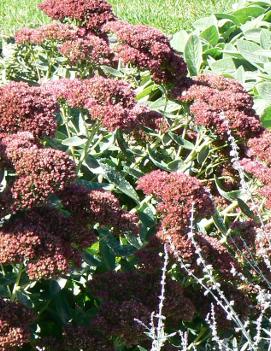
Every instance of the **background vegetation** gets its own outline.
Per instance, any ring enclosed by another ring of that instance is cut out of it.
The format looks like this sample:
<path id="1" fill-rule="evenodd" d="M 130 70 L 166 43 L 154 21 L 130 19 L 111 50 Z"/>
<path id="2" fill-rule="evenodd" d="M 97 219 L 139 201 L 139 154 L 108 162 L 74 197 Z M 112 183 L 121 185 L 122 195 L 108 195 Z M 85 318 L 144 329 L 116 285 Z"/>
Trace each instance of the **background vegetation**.
<path id="1" fill-rule="evenodd" d="M 134 24 L 136 23 L 147 24 L 154 26 L 168 33 L 173 33 L 177 31 L 181 28 L 190 29 L 193 23 L 196 19 L 209 14 L 217 12 L 222 12 L 229 9 L 234 2 L 233 0 L 132 0 L 110 0 L 113 6 L 116 14 Z M 40 11 L 35 7 L 41 0 L 0 0 L 0 32 L 7 34 L 12 34 L 15 30 L 24 26 L 33 27 L 48 22 L 48 18 Z"/>

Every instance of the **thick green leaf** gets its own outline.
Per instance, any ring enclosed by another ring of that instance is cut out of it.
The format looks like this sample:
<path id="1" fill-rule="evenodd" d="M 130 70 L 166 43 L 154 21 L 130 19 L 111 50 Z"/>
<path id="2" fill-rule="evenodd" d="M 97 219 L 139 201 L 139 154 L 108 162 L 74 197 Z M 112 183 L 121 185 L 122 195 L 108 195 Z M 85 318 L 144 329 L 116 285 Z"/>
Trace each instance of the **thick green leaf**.
<path id="1" fill-rule="evenodd" d="M 200 165 L 202 165 L 205 161 L 209 154 L 209 150 L 210 151 L 208 146 L 204 146 L 200 151 L 197 156 L 197 160 Z"/>
<path id="2" fill-rule="evenodd" d="M 268 62 L 268 58 L 264 56 L 257 53 L 257 51 L 261 50 L 261 48 L 258 44 L 242 39 L 237 41 L 237 47 L 241 55 L 251 64 L 258 68 L 262 68 L 262 67 L 265 62 Z"/>
<path id="3" fill-rule="evenodd" d="M 207 28 L 200 34 L 201 38 L 205 39 L 210 45 L 214 46 L 218 43 L 219 39 L 219 33 L 217 27 L 215 25 L 211 25 L 211 26 Z"/>
<path id="4" fill-rule="evenodd" d="M 214 25 L 216 28 L 217 24 L 217 20 L 216 16 L 213 15 L 208 17 L 203 17 L 197 20 L 193 23 L 193 27 L 199 30 L 204 31 L 209 27 Z"/>
<path id="5" fill-rule="evenodd" d="M 107 269 L 110 270 L 114 270 L 115 268 L 115 256 L 111 249 L 108 247 L 107 243 L 102 240 L 100 242 L 100 252 L 102 261 Z"/>
<path id="6" fill-rule="evenodd" d="M 271 99 L 271 82 L 264 82 L 257 85 L 257 90 L 260 97 L 266 99 Z"/>
<path id="7" fill-rule="evenodd" d="M 237 10 L 231 14 L 242 24 L 252 19 L 261 15 L 265 12 L 265 9 L 261 7 L 257 6 L 252 6 L 248 7 L 248 6 Z"/>
<path id="8" fill-rule="evenodd" d="M 216 211 L 214 215 L 213 214 L 213 219 L 216 226 L 220 231 L 221 233 L 225 234 L 227 233 L 227 229 L 224 223 L 222 218 L 220 216 L 218 212 Z"/>
<path id="9" fill-rule="evenodd" d="M 116 188 L 137 202 L 138 204 L 140 200 L 137 193 L 130 183 L 129 183 L 121 173 L 115 170 L 115 169 L 108 165 L 100 162 L 100 164 L 103 170 L 103 174 L 104 176 L 108 181 L 116 186 Z"/>
<path id="10" fill-rule="evenodd" d="M 213 72 L 220 74 L 226 73 L 230 73 L 234 74 L 235 70 L 236 72 L 236 67 L 234 62 L 233 59 L 229 58 L 225 58 L 218 61 L 212 61 L 214 62 L 210 63 L 210 67 Z"/>
<path id="11" fill-rule="evenodd" d="M 261 119 L 262 123 L 265 128 L 271 129 L 271 106 L 267 108 L 266 109 L 263 114 Z"/>
<path id="12" fill-rule="evenodd" d="M 173 141 L 177 143 L 177 144 L 181 146 L 185 149 L 189 150 L 193 150 L 195 146 L 194 145 L 194 144 L 189 141 L 188 141 L 180 136 L 172 132 L 169 132 L 169 136 L 171 137 Z"/>
<path id="13" fill-rule="evenodd" d="M 173 37 L 170 42 L 172 48 L 178 52 L 184 52 L 185 46 L 188 40 L 189 36 L 189 34 L 184 30 L 180 30 L 180 31 L 174 34 Z"/>
<path id="14" fill-rule="evenodd" d="M 262 29 L 261 31 L 260 38 L 261 47 L 266 50 L 271 49 L 271 31 L 266 29 Z"/>
<path id="15" fill-rule="evenodd" d="M 202 63 L 202 56 L 203 52 L 202 45 L 200 38 L 196 35 L 192 34 L 189 38 L 186 44 L 184 52 L 184 56 L 191 76 L 195 76 L 200 72 L 200 68 Z"/>
<path id="16" fill-rule="evenodd" d="M 255 219 L 255 215 L 254 215 L 253 211 L 251 211 L 249 207 L 243 200 L 239 198 L 240 199 L 237 199 L 238 204 L 243 213 L 249 217 L 250 218 Z"/>
<path id="17" fill-rule="evenodd" d="M 87 139 L 85 138 L 83 139 L 77 136 L 73 136 L 73 137 L 68 138 L 62 141 L 62 143 L 63 145 L 71 147 L 80 146 L 86 143 L 87 141 Z"/>
<path id="18" fill-rule="evenodd" d="M 215 182 L 218 190 L 221 196 L 228 200 L 232 202 L 236 200 L 240 197 L 241 193 L 241 191 L 239 190 L 235 190 L 228 192 L 224 191 L 221 185 L 221 183 L 219 179 L 215 176 Z"/>
<path id="19" fill-rule="evenodd" d="M 97 175 L 101 175 L 105 178 L 119 190 L 131 198 L 138 203 L 140 202 L 139 198 L 137 193 L 131 184 L 125 179 L 124 175 L 115 169 L 111 166 L 102 161 L 99 161 L 94 158 L 90 156 L 88 156 L 86 161 L 85 164 L 88 169 L 93 173 Z"/>

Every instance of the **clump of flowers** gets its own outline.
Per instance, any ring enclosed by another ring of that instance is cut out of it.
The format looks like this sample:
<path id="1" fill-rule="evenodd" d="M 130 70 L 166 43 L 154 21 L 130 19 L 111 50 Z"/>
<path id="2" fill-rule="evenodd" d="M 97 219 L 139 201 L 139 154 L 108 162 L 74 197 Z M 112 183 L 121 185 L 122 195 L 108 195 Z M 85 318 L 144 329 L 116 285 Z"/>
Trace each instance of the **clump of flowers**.
<path id="1" fill-rule="evenodd" d="M 16 211 L 23 208 L 31 208 L 43 205 L 48 199 L 50 195 L 62 190 L 70 183 L 74 181 L 76 176 L 75 164 L 66 153 L 58 150 L 42 148 L 33 142 L 33 135 L 26 133 L 19 133 L 14 135 L 3 135 L 0 144 L 1 144 L 0 151 L 2 151 L 2 157 L 8 168 L 12 169 L 16 172 L 17 178 L 7 188 L 2 195 L 6 202 L 6 207 L 7 211 Z"/>
<path id="2" fill-rule="evenodd" d="M 31 337 L 31 331 L 30 326 L 34 319 L 34 317 L 30 310 L 18 303 L 5 300 L 2 297 L 0 300 L 0 351 L 14 351 L 18 348 L 29 342 Z"/>
<path id="3" fill-rule="evenodd" d="M 248 156 L 254 159 L 264 162 L 265 165 L 270 166 L 271 166 L 271 158 L 270 154 L 271 148 L 271 134 L 269 131 L 265 130 L 260 136 L 249 139 L 247 144 L 248 148 Z"/>
<path id="4" fill-rule="evenodd" d="M 113 343 L 108 340 L 105 340 L 104 336 L 101 335 L 101 332 L 85 326 L 75 326 L 71 325 L 66 327 L 63 334 L 63 350 L 72 351 L 76 351 L 79 349 L 83 351 L 114 351 Z"/>
<path id="5" fill-rule="evenodd" d="M 161 217 L 161 223 L 155 237 L 162 243 L 171 242 L 174 247 L 174 251 L 171 250 L 173 254 L 177 252 L 182 257 L 184 261 L 192 265 L 194 269 L 197 269 L 197 257 L 196 253 L 197 249 L 188 234 L 190 230 L 191 212 L 193 207 L 195 214 L 195 220 L 198 221 L 204 218 L 210 217 L 214 212 L 214 206 L 208 192 L 202 185 L 198 179 L 179 172 L 168 173 L 158 170 L 141 177 L 138 183 L 138 188 L 148 195 L 153 195 L 158 201 L 157 210 Z M 235 259 L 231 256 L 226 248 L 215 238 L 202 234 L 198 233 L 194 235 L 198 246 L 209 263 L 215 262 L 216 267 L 223 277 L 230 277 L 232 268 L 239 269 Z"/>
<path id="6" fill-rule="evenodd" d="M 159 83 L 170 83 L 176 85 L 182 85 L 185 77 L 187 74 L 187 68 L 183 59 L 174 52 L 170 45 L 168 38 L 158 30 L 148 26 L 140 25 L 131 25 L 128 23 L 121 21 L 108 22 L 103 28 L 106 32 L 113 33 L 117 38 L 119 42 L 115 49 L 117 57 L 122 60 L 125 64 L 132 64 L 142 69 L 146 69 L 151 71 L 154 80 Z"/>
<path id="7" fill-rule="evenodd" d="M 48 41 L 57 41 L 59 42 L 76 39 L 78 35 L 78 29 L 74 26 L 68 24 L 58 23 L 50 23 L 52 24 L 44 25 L 35 29 L 27 28 L 23 28 L 16 32 L 15 36 L 15 40 L 17 44 L 26 44 L 41 45 Z"/>
<path id="8" fill-rule="evenodd" d="M 194 80 L 190 87 L 179 97 L 181 101 L 192 103 L 190 110 L 195 119 L 195 123 L 206 127 L 212 130 L 221 138 L 227 138 L 228 128 L 238 138 L 247 139 L 261 133 L 263 129 L 261 126 L 259 118 L 253 109 L 253 102 L 252 98 L 245 90 L 241 84 L 234 80 L 215 75 L 202 75 Z M 224 123 L 226 118 L 228 123 Z"/>
<path id="9" fill-rule="evenodd" d="M 131 271 L 129 272 L 109 272 L 97 275 L 89 282 L 89 286 L 92 293 L 101 300 L 101 305 L 99 313 L 92 323 L 93 327 L 103 331 L 105 335 L 113 335 L 122 339 L 129 346 L 141 344 L 144 328 L 135 322 L 134 317 L 148 324 L 151 313 L 156 309 L 159 300 L 157 292 L 160 288 L 160 274 L 146 273 L 142 271 Z M 168 280 L 168 295 L 165 302 L 164 313 L 167 318 L 167 324 L 172 327 L 177 325 L 181 319 L 187 321 L 192 320 L 195 312 L 194 306 L 186 295 L 185 289 L 178 283 L 172 280 Z"/>
<path id="10" fill-rule="evenodd" d="M 106 41 L 98 36 L 93 35 L 89 35 L 85 38 L 78 38 L 75 40 L 69 40 L 64 42 L 59 48 L 59 52 L 68 59 L 71 64 L 76 64 L 86 60 L 90 62 L 93 61 L 93 63 L 103 65 L 109 65 L 113 59 L 113 55 Z"/>
<path id="11" fill-rule="evenodd" d="M 164 120 L 161 114 L 154 111 L 150 111 L 146 106 L 137 104 L 134 92 L 129 84 L 123 81 L 105 78 L 96 76 L 90 79 L 82 80 L 77 79 L 73 80 L 66 79 L 57 81 L 52 81 L 44 84 L 43 88 L 54 96 L 55 100 L 66 101 L 72 107 L 88 109 L 91 119 L 100 121 L 104 127 L 111 131 L 118 129 L 128 132 L 140 129 L 145 126 L 159 129 Z"/>
<path id="12" fill-rule="evenodd" d="M 198 220 L 212 215 L 214 211 L 214 206 L 209 194 L 198 179 L 179 172 L 168 173 L 164 171 L 156 170 L 140 178 L 138 182 L 138 189 L 143 191 L 147 195 L 153 195 L 159 202 L 157 208 L 158 212 L 163 216 L 163 228 L 177 228 L 185 233 L 188 229 L 192 205 L 194 203 L 196 214 Z"/>
<path id="13" fill-rule="evenodd" d="M 55 116 L 58 109 L 57 105 L 52 97 L 40 87 L 32 87 L 25 83 L 19 82 L 12 82 L 0 88 L 0 109 L 1 121 L 0 132 L 5 133 L 13 133 L 25 131 L 31 132 L 35 137 L 54 136 L 56 129 L 56 120 Z"/>
<path id="14" fill-rule="evenodd" d="M 96 237 L 94 233 L 74 218 L 72 217 L 66 217 L 57 210 L 49 207 L 41 208 L 19 213 L 5 224 L 1 230 L 0 237 L 0 262 L 3 264 L 20 263 L 27 262 L 27 272 L 30 279 L 37 280 L 43 278 L 49 278 L 61 276 L 69 271 L 71 262 L 79 264 L 81 259 L 81 250 L 95 242 Z"/>
<path id="15" fill-rule="evenodd" d="M 93 224 L 99 222 L 101 226 L 114 227 L 115 232 L 129 231 L 138 234 L 139 230 L 139 219 L 136 215 L 122 209 L 118 200 L 114 195 L 109 192 L 102 190 L 90 190 L 79 185 L 74 184 L 65 188 L 64 191 L 59 194 L 59 196 L 65 208 L 68 210 L 81 221 Z"/>
<path id="16" fill-rule="evenodd" d="M 79 26 L 84 27 L 96 33 L 100 34 L 102 25 L 109 21 L 113 21 L 115 17 L 112 11 L 111 6 L 107 1 L 101 0 L 63 0 L 44 0 L 40 5 L 39 3 L 39 8 L 43 11 L 50 17 L 57 20 L 64 21 L 70 19 L 75 20 Z"/>
<path id="17" fill-rule="evenodd" d="M 254 176 L 264 186 L 258 191 L 266 200 L 266 207 L 271 209 L 271 189 L 270 185 L 271 181 L 271 168 L 270 149 L 271 133 L 268 131 L 265 131 L 256 137 L 249 139 L 247 145 L 247 157 L 242 159 L 240 163 L 244 170 L 248 173 Z"/>

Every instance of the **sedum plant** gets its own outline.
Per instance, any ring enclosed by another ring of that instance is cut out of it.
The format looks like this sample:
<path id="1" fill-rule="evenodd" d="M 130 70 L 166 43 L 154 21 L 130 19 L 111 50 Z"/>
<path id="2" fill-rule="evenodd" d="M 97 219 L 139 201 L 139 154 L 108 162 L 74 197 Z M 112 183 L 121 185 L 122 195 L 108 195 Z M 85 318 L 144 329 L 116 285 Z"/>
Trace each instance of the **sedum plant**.
<path id="1" fill-rule="evenodd" d="M 131 25 L 117 18 L 106 1 L 45 0 L 38 6 L 56 22 L 34 29 L 23 29 L 16 33 L 15 42 L 3 48 L 1 61 L 0 114 L 2 119 L 0 141 L 1 179 L 0 206 L 1 221 L 0 236 L 0 302 L 3 306 L 0 312 L 0 350 L 82 351 L 99 350 L 172 350 L 180 348 L 201 350 L 226 349 L 260 350 L 268 345 L 270 306 L 268 302 L 270 283 L 270 133 L 262 124 L 253 104 L 253 100 L 243 85 L 236 80 L 213 74 L 197 75 L 202 64 L 190 54 L 198 44 L 194 35 L 186 46 L 184 58 L 170 44 L 169 38 L 158 30 L 140 25 Z M 262 2 L 259 6 L 266 13 L 268 8 Z M 165 247 L 165 262 L 161 255 Z"/>

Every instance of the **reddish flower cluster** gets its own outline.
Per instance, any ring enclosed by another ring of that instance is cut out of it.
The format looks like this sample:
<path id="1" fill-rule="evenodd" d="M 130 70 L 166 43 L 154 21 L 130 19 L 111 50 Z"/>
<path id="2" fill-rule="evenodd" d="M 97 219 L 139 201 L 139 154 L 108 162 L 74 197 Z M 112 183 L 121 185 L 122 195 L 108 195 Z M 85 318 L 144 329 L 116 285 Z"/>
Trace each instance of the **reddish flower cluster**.
<path id="1" fill-rule="evenodd" d="M 197 179 L 182 173 L 168 173 L 158 170 L 144 176 L 139 180 L 138 187 L 146 194 L 154 195 L 159 200 L 157 207 L 158 213 L 162 216 L 160 227 L 153 242 L 154 246 L 153 250 L 149 249 L 137 254 L 140 260 L 143 258 L 143 266 L 149 267 L 149 258 L 153 257 L 153 251 L 155 251 L 156 239 L 165 244 L 170 240 L 175 249 L 173 254 L 177 252 L 182 258 L 186 262 L 191 264 L 194 269 L 197 265 L 197 260 L 196 249 L 194 245 L 187 235 L 190 225 L 192 207 L 194 207 L 195 214 L 194 215 L 196 221 L 212 215 L 214 211 L 214 206 L 210 198 L 208 193 Z M 210 264 L 215 263 L 214 265 L 224 278 L 231 276 L 230 272 L 232 268 L 239 269 L 235 261 L 224 246 L 220 244 L 217 239 L 201 234 L 195 233 L 195 239 L 202 251 L 203 255 Z"/>
<path id="2" fill-rule="evenodd" d="M 60 46 L 59 51 L 63 56 L 67 57 L 71 64 L 79 63 L 87 60 L 96 64 L 104 64 L 108 65 L 113 58 L 113 54 L 110 49 L 107 42 L 103 39 L 97 36 L 93 35 L 89 35 L 85 38 L 78 38 L 75 40 L 70 40 L 66 41 Z"/>
<path id="3" fill-rule="evenodd" d="M 22 346 L 30 341 L 31 334 L 30 325 L 33 321 L 34 318 L 31 312 L 25 307 L 21 304 L 5 300 L 1 298 L 0 301 L 0 351 L 15 351 L 18 347 L 22 347 Z"/>
<path id="4" fill-rule="evenodd" d="M 159 302 L 157 293 L 160 289 L 160 272 L 157 274 L 151 274 L 140 271 L 132 271 L 130 272 L 110 272 L 94 276 L 93 280 L 89 282 L 89 286 L 92 293 L 101 299 L 101 307 L 99 313 L 93 322 L 93 327 L 103 331 L 105 335 L 112 335 L 121 338 L 128 345 L 137 345 L 143 340 L 144 334 L 144 329 L 134 321 L 134 317 L 148 324 L 150 320 L 151 313 L 155 311 Z M 188 321 L 192 320 L 195 312 L 194 306 L 186 296 L 186 292 L 177 281 L 167 280 L 167 295 L 164 307 L 164 313 L 167 319 L 167 325 L 173 327 L 177 325 L 182 320 Z"/>
<path id="5" fill-rule="evenodd" d="M 248 156 L 254 159 L 256 159 L 263 162 L 266 166 L 270 167 L 271 165 L 271 134 L 269 131 L 265 130 L 261 135 L 255 138 L 253 138 L 249 139 L 247 144 L 249 149 L 248 150 Z"/>
<path id="6" fill-rule="evenodd" d="M 266 199 L 266 207 L 271 209 L 271 162 L 270 153 L 271 149 L 270 147 L 271 137 L 271 133 L 265 130 L 263 133 L 256 137 L 249 139 L 247 145 L 248 145 L 247 154 L 250 158 L 245 158 L 241 160 L 241 164 L 245 171 L 253 176 L 261 182 L 264 186 L 260 189 L 259 193 Z"/>
<path id="7" fill-rule="evenodd" d="M 47 41 L 63 41 L 76 39 L 78 34 L 78 29 L 75 27 L 67 24 L 57 23 L 50 23 L 52 24 L 44 25 L 35 29 L 27 28 L 23 28 L 16 32 L 15 36 L 15 40 L 17 44 L 29 44 L 40 45 Z"/>
<path id="8" fill-rule="evenodd" d="M 162 116 L 158 113 L 150 110 L 146 107 L 136 103 L 135 95 L 129 84 L 123 81 L 111 79 L 107 79 L 102 77 L 95 77 L 87 80 L 67 80 L 67 79 L 45 83 L 43 87 L 46 91 L 51 92 L 55 99 L 62 100 L 66 100 L 71 107 L 83 108 L 88 109 L 92 119 L 101 121 L 104 127 L 111 131 L 113 131 L 119 128 L 124 131 L 128 132 L 134 130 L 147 126 L 151 128 L 160 128 L 164 120 Z"/>
<path id="9" fill-rule="evenodd" d="M 214 211 L 214 207 L 207 191 L 205 190 L 200 181 L 193 177 L 178 172 L 168 173 L 158 170 L 156 170 L 140 178 L 138 184 L 138 189 L 143 191 L 147 195 L 153 195 L 160 201 L 157 208 L 159 213 L 163 216 L 163 220 L 162 225 L 165 230 L 174 228 L 180 230 L 185 233 L 189 228 L 192 206 L 193 203 L 196 214 L 196 219 L 200 219 L 211 216 Z"/>
<path id="10" fill-rule="evenodd" d="M 40 5 L 39 3 L 39 8 L 45 12 L 49 17 L 62 21 L 70 18 L 79 21 L 79 26 L 83 26 L 90 30 L 94 32 L 99 33 L 102 25 L 109 21 L 115 20 L 115 17 L 110 6 L 105 0 L 44 0 Z"/>
<path id="11" fill-rule="evenodd" d="M 187 91 L 179 98 L 183 101 L 192 103 L 190 110 L 194 116 L 196 124 L 209 128 L 222 138 L 226 138 L 228 129 L 232 131 L 235 136 L 246 139 L 261 133 L 262 129 L 259 118 L 253 109 L 253 101 L 251 96 L 246 92 L 241 84 L 234 80 L 225 78 L 221 76 L 211 75 L 203 75 L 195 79 Z"/>
<path id="12" fill-rule="evenodd" d="M 56 129 L 56 122 L 55 115 L 57 111 L 57 105 L 52 97 L 40 87 L 30 87 L 28 84 L 20 82 L 12 82 L 0 88 L 0 109 L 1 121 L 0 132 L 7 133 L 14 133 L 22 131 L 30 131 L 35 137 L 53 136 Z"/>
<path id="13" fill-rule="evenodd" d="M 145 25 L 131 25 L 128 23 L 120 21 L 108 22 L 103 28 L 107 32 L 114 33 L 120 43 L 117 45 L 116 50 L 117 57 L 121 59 L 126 64 L 130 63 L 142 69 L 148 69 L 152 74 L 154 80 L 159 83 L 171 83 L 177 85 L 183 84 L 183 80 L 187 73 L 187 68 L 183 59 L 174 52 L 170 45 L 168 38 L 158 30 Z"/>
<path id="14" fill-rule="evenodd" d="M 42 84 L 42 88 L 52 96 L 56 102 L 59 101 L 61 102 L 66 101 L 70 107 L 75 108 L 84 108 L 85 102 L 89 97 L 87 91 L 86 84 L 89 80 L 71 79 L 67 79 L 63 78 L 58 80 L 50 80 Z"/>
<path id="15" fill-rule="evenodd" d="M 248 173 L 252 175 L 262 183 L 263 187 L 259 190 L 259 194 L 263 196 L 266 200 L 265 204 L 267 208 L 271 209 L 271 185 L 270 187 L 271 181 L 271 168 L 265 165 L 261 162 L 256 160 L 252 160 L 247 158 L 243 158 L 240 163 L 244 170 Z"/>
<path id="16" fill-rule="evenodd" d="M 114 55 L 109 46 L 106 38 L 100 37 L 82 28 L 79 28 L 71 25 L 59 23 L 52 23 L 36 29 L 23 28 L 16 33 L 15 39 L 17 44 L 25 44 L 42 45 L 51 41 L 60 44 L 58 51 L 69 60 L 72 65 L 84 61 L 92 62 L 94 64 L 109 64 L 113 61 Z"/>
<path id="17" fill-rule="evenodd" d="M 271 180 L 271 169 L 262 163 L 262 162 L 248 158 L 243 158 L 240 163 L 246 172 L 252 175 L 259 180 L 262 184 L 266 185 L 270 184 Z"/>
<path id="18" fill-rule="evenodd" d="M 26 259 L 27 263 L 27 272 L 30 279 L 50 278 L 65 274 L 69 269 L 71 261 L 79 264 L 81 259 L 80 250 L 91 245 L 95 240 L 95 234 L 91 231 L 79 221 L 72 217 L 66 217 L 56 210 L 48 207 L 45 207 L 18 214 L 6 223 L 0 232 L 0 262 L 3 264 L 18 263 L 23 263 Z"/>
<path id="19" fill-rule="evenodd" d="M 101 226 L 114 227 L 114 230 L 118 232 L 125 232 L 130 231 L 136 234 L 139 232 L 139 223 L 138 217 L 134 214 L 126 211 L 122 209 L 118 200 L 113 194 L 102 190 L 90 190 L 84 187 L 76 185 L 72 185 L 65 188 L 64 191 L 59 194 L 60 199 L 67 210 L 69 211 L 81 221 L 93 224 L 98 222 Z"/>
<path id="20" fill-rule="evenodd" d="M 67 154 L 59 150 L 39 148 L 37 144 L 33 143 L 33 136 L 29 133 L 20 133 L 13 135 L 2 135 L 0 142 L 0 150 L 1 156 L 7 166 L 16 171 L 17 176 L 12 185 L 8 187 L 2 195 L 6 202 L 6 211 L 15 211 L 24 208 L 31 208 L 43 205 L 47 200 L 50 195 L 64 189 L 65 186 L 75 180 L 76 175 L 74 162 L 69 158 Z"/>

